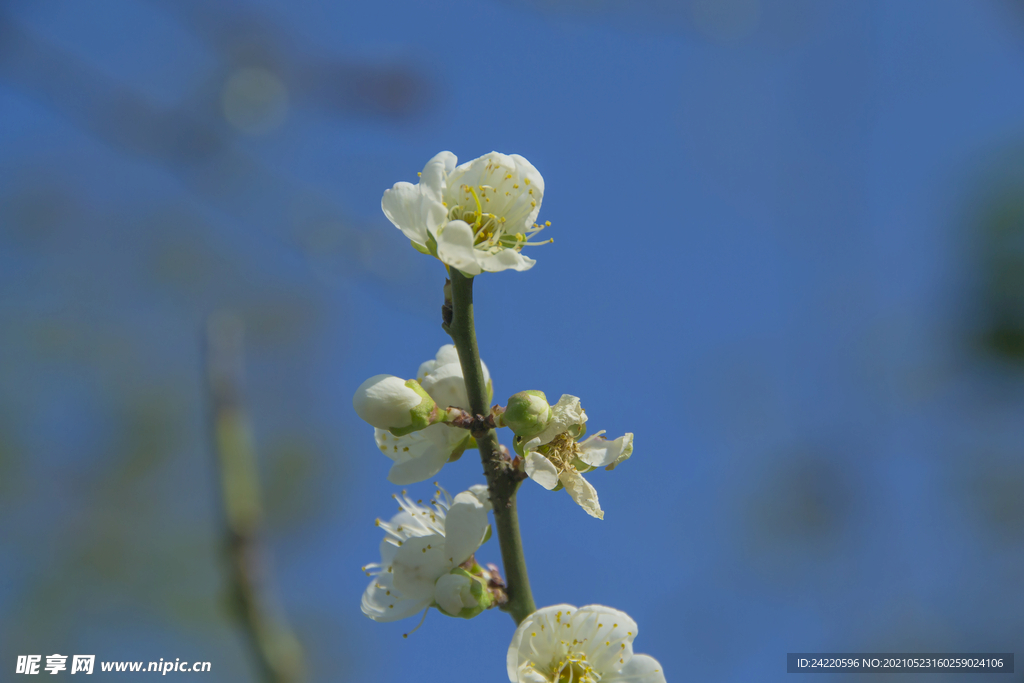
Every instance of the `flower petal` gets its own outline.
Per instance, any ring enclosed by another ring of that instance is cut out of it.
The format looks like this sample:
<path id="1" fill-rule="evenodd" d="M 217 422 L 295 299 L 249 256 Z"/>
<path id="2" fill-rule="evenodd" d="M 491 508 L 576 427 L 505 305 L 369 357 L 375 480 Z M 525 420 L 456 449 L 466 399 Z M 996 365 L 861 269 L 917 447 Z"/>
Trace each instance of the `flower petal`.
<path id="1" fill-rule="evenodd" d="M 426 480 L 437 474 L 462 442 L 469 438 L 464 431 L 442 424 L 436 424 L 419 431 L 397 437 L 384 430 L 375 429 L 375 438 L 379 449 L 395 462 L 388 474 L 388 480 L 397 485 L 406 485 Z"/>
<path id="2" fill-rule="evenodd" d="M 384 193 L 381 203 L 382 210 L 391 222 L 402 231 L 405 236 L 416 243 L 425 246 L 428 241 L 428 235 L 442 225 L 447 217 L 447 211 L 440 200 L 424 195 L 419 185 L 413 185 L 407 182 L 399 182 Z"/>
<path id="3" fill-rule="evenodd" d="M 381 374 L 368 379 L 358 387 L 353 397 L 353 407 L 360 418 L 377 428 L 386 429 L 406 427 L 412 423 L 412 410 L 418 406 L 423 398 L 406 385 L 406 380 L 391 375 Z"/>
<path id="4" fill-rule="evenodd" d="M 390 622 L 410 616 L 426 608 L 430 603 L 431 599 L 414 599 L 405 596 L 394 588 L 392 574 L 383 571 L 373 579 L 363 594 L 361 604 L 362 612 L 375 621 L 384 622 Z"/>
<path id="5" fill-rule="evenodd" d="M 528 476 L 547 490 L 552 490 L 557 486 L 559 478 L 557 469 L 549 460 L 539 453 L 534 451 L 527 454 L 525 458 L 525 470 Z"/>
<path id="6" fill-rule="evenodd" d="M 582 475 L 572 469 L 563 471 L 559 475 L 559 479 L 571 497 L 576 502 L 591 516 L 603 520 L 604 514 L 600 507 L 596 491 Z"/>
<path id="7" fill-rule="evenodd" d="M 471 486 L 468 490 L 468 492 L 474 495 L 487 511 L 491 511 L 493 508 L 490 498 L 490 494 L 487 486 L 485 485 L 479 484 Z"/>
<path id="8" fill-rule="evenodd" d="M 490 255 L 482 255 L 483 257 L 478 259 L 481 269 L 486 272 L 499 272 L 508 269 L 512 269 L 518 271 L 523 271 L 528 270 L 535 265 L 536 261 L 511 248 L 505 248 L 497 253 Z"/>
<path id="9" fill-rule="evenodd" d="M 482 271 L 479 261 L 488 254 L 475 248 L 475 237 L 472 229 L 466 222 L 459 220 L 452 220 L 434 233 L 437 241 L 438 258 L 447 265 L 456 268 L 469 276 L 479 275 Z"/>
<path id="10" fill-rule="evenodd" d="M 631 456 L 633 449 L 633 433 L 628 433 L 617 439 L 609 441 L 598 435 L 590 437 L 579 444 L 580 449 L 579 458 L 584 462 L 594 467 L 606 467 L 613 468 Z"/>
<path id="11" fill-rule="evenodd" d="M 461 365 L 457 362 L 438 366 L 424 378 L 421 384 L 423 388 L 440 407 L 445 408 L 451 406 L 465 409 L 469 409 L 469 401 Z"/>
<path id="12" fill-rule="evenodd" d="M 444 555 L 453 566 L 460 565 L 481 547 L 488 525 L 487 509 L 473 493 L 466 491 L 457 495 L 447 513 L 445 521 L 445 540 Z"/>
<path id="13" fill-rule="evenodd" d="M 458 616 L 462 608 L 477 606 L 473 601 L 465 601 L 471 581 L 465 574 L 457 573 L 449 573 L 439 578 L 435 585 L 434 594 L 434 600 L 443 611 L 452 616 Z"/>
<path id="14" fill-rule="evenodd" d="M 423 194 L 438 202 L 442 202 L 447 178 L 455 168 L 457 161 L 457 157 L 449 151 L 443 151 L 434 156 L 425 166 L 420 176 L 420 184 Z"/>
<path id="15" fill-rule="evenodd" d="M 602 605 L 589 605 L 580 608 L 572 617 L 572 628 L 568 637 L 587 643 L 586 652 L 588 661 L 604 676 L 621 669 L 633 657 L 632 643 L 638 632 L 637 624 L 627 613 Z"/>
<path id="16" fill-rule="evenodd" d="M 454 567 L 447 559 L 444 550 L 445 538 L 439 534 L 435 535 L 413 538 L 406 541 L 398 549 L 392 563 L 392 571 L 394 585 L 403 595 L 417 599 L 433 599 L 435 581 Z"/>
<path id="17" fill-rule="evenodd" d="M 648 655 L 642 654 L 635 654 L 619 671 L 602 678 L 602 683 L 667 683 L 662 668 L 658 661 Z"/>
<path id="18" fill-rule="evenodd" d="M 531 665 L 536 663 L 542 667 L 559 658 L 565 651 L 561 643 L 559 630 L 577 608 L 567 604 L 560 604 L 539 609 L 525 618 L 515 631 L 507 655 L 507 672 L 511 683 L 533 683 L 537 678 L 521 677 L 520 674 L 530 674 Z"/>
<path id="19" fill-rule="evenodd" d="M 552 406 L 551 419 L 543 431 L 531 441 L 541 445 L 547 444 L 556 436 L 566 431 L 571 427 L 577 425 L 582 425 L 588 420 L 585 412 L 580 406 L 580 398 L 566 394 L 561 396 L 558 402 Z M 525 448 L 530 449 L 529 442 Z"/>

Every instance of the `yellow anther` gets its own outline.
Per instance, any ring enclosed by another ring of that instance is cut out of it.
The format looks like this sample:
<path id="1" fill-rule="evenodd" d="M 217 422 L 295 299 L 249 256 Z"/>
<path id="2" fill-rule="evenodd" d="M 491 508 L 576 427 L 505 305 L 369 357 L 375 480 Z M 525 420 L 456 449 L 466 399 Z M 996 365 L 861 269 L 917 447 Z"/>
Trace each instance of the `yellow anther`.
<path id="1" fill-rule="evenodd" d="M 551 222 L 550 221 L 546 221 L 544 225 L 547 227 L 549 227 L 551 226 Z"/>
<path id="2" fill-rule="evenodd" d="M 524 180 L 525 184 L 529 185 L 531 182 L 532 181 L 528 178 L 525 178 Z"/>

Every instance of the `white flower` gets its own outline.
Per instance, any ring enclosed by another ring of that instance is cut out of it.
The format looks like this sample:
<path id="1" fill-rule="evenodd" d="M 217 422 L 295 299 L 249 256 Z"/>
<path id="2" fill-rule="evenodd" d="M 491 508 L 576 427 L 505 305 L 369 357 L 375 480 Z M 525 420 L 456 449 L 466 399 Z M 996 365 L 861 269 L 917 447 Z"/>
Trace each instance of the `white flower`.
<path id="1" fill-rule="evenodd" d="M 394 461 L 388 476 L 389 481 L 400 486 L 427 480 L 435 476 L 452 457 L 460 455 L 471 443 L 472 438 L 466 430 L 439 423 L 403 436 L 396 436 L 383 429 L 375 428 L 375 439 L 379 449 Z M 455 407 L 469 410 L 469 402 L 458 354 L 454 346 L 449 344 L 441 347 L 434 359 L 425 362 L 420 366 L 417 378 L 418 383 L 441 408 Z M 485 380 L 490 388 L 489 374 L 486 365 L 481 362 Z"/>
<path id="2" fill-rule="evenodd" d="M 575 441 L 585 430 L 586 414 L 580 407 L 578 398 L 564 394 L 557 404 L 552 407 L 552 417 L 547 426 L 540 434 L 523 445 L 525 471 L 529 477 L 548 490 L 553 490 L 561 484 L 569 494 L 589 515 L 603 520 L 604 513 L 600 507 L 596 491 L 582 474 L 597 467 L 613 468 L 631 456 L 633 448 L 633 433 L 628 433 L 614 440 L 604 439 L 603 430 L 581 442 Z"/>
<path id="3" fill-rule="evenodd" d="M 632 644 L 637 634 L 637 624 L 624 612 L 600 605 L 589 605 L 578 609 L 571 605 L 563 604 L 540 609 L 528 616 L 517 628 L 508 651 L 507 666 L 509 681 L 516 683 L 665 683 L 665 677 L 658 661 L 647 655 L 633 653 Z"/>
<path id="4" fill-rule="evenodd" d="M 544 192 L 544 181 L 539 172 L 524 157 L 493 152 L 458 166 L 456 155 L 446 151 L 438 154 L 427 163 L 416 186 L 406 182 L 397 183 L 383 194 L 382 208 L 388 219 L 410 239 L 414 247 L 471 276 L 484 272 L 496 272 L 511 268 L 520 271 L 530 269 L 536 262 L 520 253 L 524 246 L 547 243 L 527 241 L 550 223 L 536 224 Z"/>
<path id="5" fill-rule="evenodd" d="M 454 609 L 456 600 L 463 608 L 470 599 L 458 579 L 439 581 L 472 556 L 487 538 L 489 531 L 487 514 L 491 507 L 487 499 L 486 487 L 475 486 L 452 499 L 440 486 L 430 508 L 416 503 L 406 496 L 395 496 L 402 510 L 388 522 L 377 520 L 377 525 L 385 530 L 386 535 L 380 546 L 381 561 L 362 568 L 373 577 L 362 598 L 362 611 L 373 620 L 385 622 L 403 618 L 434 605 Z"/>

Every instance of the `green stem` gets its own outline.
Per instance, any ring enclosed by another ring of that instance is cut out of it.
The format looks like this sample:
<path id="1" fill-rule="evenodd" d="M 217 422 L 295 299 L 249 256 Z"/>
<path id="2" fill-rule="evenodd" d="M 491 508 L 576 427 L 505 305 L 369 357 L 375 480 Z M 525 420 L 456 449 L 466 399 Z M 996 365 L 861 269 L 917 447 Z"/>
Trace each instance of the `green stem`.
<path id="1" fill-rule="evenodd" d="M 520 534 L 516 504 L 516 492 L 522 478 L 502 460 L 496 431 L 492 429 L 476 437 L 488 484 L 507 583 L 508 602 L 501 608 L 509 613 L 518 624 L 536 609 L 530 587 Z M 470 412 L 476 415 L 486 415 L 489 411 L 487 390 L 476 339 L 473 308 L 473 278 L 465 276 L 455 268 L 450 268 L 452 308 L 452 319 L 448 329 L 459 355 L 470 404 Z"/>

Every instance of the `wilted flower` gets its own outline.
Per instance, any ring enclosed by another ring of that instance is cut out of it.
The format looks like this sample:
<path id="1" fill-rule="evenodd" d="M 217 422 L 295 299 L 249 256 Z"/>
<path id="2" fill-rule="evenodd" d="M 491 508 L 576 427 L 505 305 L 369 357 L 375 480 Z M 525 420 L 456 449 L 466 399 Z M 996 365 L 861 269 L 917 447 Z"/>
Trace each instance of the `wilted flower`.
<path id="1" fill-rule="evenodd" d="M 602 519 L 604 514 L 600 507 L 596 491 L 582 474 L 598 467 L 613 468 L 631 456 L 633 448 L 633 433 L 628 433 L 614 440 L 604 439 L 602 431 L 580 442 L 576 441 L 585 433 L 586 416 L 577 397 L 563 395 L 557 404 L 552 407 L 552 416 L 547 426 L 539 435 L 521 444 L 526 474 L 546 489 L 553 490 L 561 485 L 578 504 L 591 516 Z"/>
<path id="2" fill-rule="evenodd" d="M 493 152 L 456 167 L 457 156 L 445 150 L 431 159 L 420 174 L 419 184 L 400 182 L 384 193 L 381 206 L 388 219 L 406 235 L 417 250 L 432 255 L 469 276 L 508 269 L 524 271 L 536 262 L 520 253 L 524 246 L 540 244 L 528 240 L 546 227 L 536 223 L 544 193 L 544 181 L 539 172 L 524 157 Z"/>
<path id="3" fill-rule="evenodd" d="M 658 661 L 647 655 L 633 653 L 632 644 L 637 634 L 637 624 L 624 612 L 600 605 L 589 605 L 578 609 L 571 605 L 563 604 L 540 609 L 528 616 L 515 631 L 507 656 L 507 671 L 511 683 L 665 683 L 665 677 Z"/>

